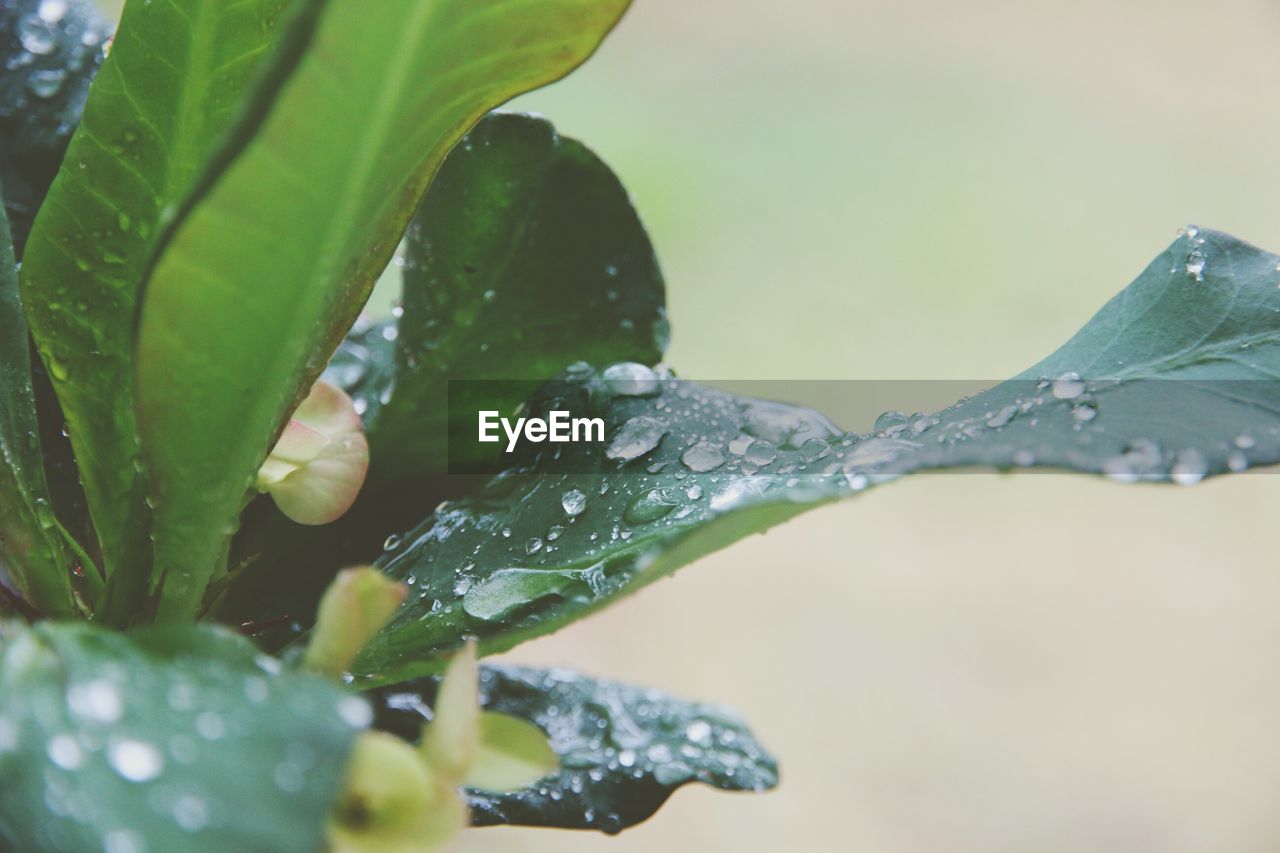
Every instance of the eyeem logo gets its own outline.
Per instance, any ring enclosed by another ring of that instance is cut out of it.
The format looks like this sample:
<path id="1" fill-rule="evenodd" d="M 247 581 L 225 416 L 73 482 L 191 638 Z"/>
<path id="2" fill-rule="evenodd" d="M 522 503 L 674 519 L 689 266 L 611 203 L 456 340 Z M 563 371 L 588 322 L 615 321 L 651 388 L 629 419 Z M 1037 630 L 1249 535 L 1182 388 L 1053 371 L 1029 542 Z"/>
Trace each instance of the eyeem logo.
<path id="1" fill-rule="evenodd" d="M 555 410 L 551 411 L 548 418 L 532 417 L 520 417 L 513 422 L 495 410 L 483 410 L 478 412 L 478 441 L 484 443 L 496 443 L 502 439 L 498 432 L 499 426 L 507 438 L 506 454 L 513 452 L 521 438 L 536 443 L 547 441 L 554 443 L 600 442 L 604 441 L 604 422 L 602 418 L 574 418 L 569 411 Z"/>

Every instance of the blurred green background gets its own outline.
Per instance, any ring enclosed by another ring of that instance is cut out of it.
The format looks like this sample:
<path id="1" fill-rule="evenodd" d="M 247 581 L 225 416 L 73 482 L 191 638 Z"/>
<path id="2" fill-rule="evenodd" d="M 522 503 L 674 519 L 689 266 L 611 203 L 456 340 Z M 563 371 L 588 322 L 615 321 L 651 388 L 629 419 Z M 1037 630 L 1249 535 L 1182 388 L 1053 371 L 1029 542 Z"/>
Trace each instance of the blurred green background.
<path id="1" fill-rule="evenodd" d="M 674 340 L 669 359 L 685 376 L 714 379 L 1003 379 L 1048 354 L 1192 221 L 1280 250 L 1280 5 L 1260 0 L 1053 3 L 986 0 L 639 0 L 598 56 L 569 80 L 517 101 L 589 143 L 619 172 L 650 227 L 667 275 Z M 508 655 L 519 662 L 561 664 L 737 707 L 784 764 L 782 788 L 759 798 L 685 788 L 651 821 L 616 838 L 502 828 L 468 833 L 462 851 L 1030 851 L 1273 851 L 1280 848 L 1280 575 L 1268 539 L 1278 484 L 1262 473 L 1185 488 L 1120 486 L 1075 476 L 922 476 L 810 515 L 709 558 L 611 610 Z"/>

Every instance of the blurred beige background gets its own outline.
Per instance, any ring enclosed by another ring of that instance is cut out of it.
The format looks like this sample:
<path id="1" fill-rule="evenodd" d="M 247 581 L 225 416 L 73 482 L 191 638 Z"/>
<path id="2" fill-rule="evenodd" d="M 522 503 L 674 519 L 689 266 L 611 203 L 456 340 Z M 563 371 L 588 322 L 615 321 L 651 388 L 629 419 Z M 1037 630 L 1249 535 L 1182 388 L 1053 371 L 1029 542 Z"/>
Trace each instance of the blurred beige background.
<path id="1" fill-rule="evenodd" d="M 984 0 L 641 0 L 594 60 L 569 80 L 519 101 L 586 141 L 619 171 L 650 226 L 669 280 L 674 365 L 691 378 L 1004 378 L 1050 352 L 1147 264 L 1189 220 L 1280 250 L 1280 5 L 1258 0 L 1057 3 Z M 711 557 L 595 618 L 510 654 L 517 661 L 565 665 L 738 707 L 784 764 L 782 788 L 761 797 L 683 788 L 653 820 L 616 838 L 535 830 L 475 830 L 459 847 L 477 851 L 871 851 L 894 853 L 1041 851 L 1276 851 L 1280 846 L 1280 577 L 1270 539 L 1280 481 L 1258 474 L 1186 489 L 1120 486 L 1069 476 L 922 476 L 812 514 Z"/>

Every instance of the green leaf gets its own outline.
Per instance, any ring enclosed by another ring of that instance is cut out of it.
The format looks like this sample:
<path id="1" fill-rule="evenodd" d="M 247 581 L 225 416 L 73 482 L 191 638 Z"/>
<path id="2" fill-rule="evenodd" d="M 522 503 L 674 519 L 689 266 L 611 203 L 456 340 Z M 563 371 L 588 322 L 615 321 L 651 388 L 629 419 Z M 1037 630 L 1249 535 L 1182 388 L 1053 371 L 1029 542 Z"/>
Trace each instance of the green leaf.
<path id="1" fill-rule="evenodd" d="M 493 409 L 509 414 L 528 396 L 519 383 L 507 382 L 452 386 L 466 397 L 449 399 L 448 382 L 462 380 L 548 380 L 572 362 L 659 361 L 668 341 L 663 281 L 652 247 L 625 189 L 607 166 L 581 143 L 558 135 L 549 121 L 521 114 L 495 113 L 482 120 L 450 154 L 412 223 L 405 246 L 403 314 L 398 325 L 395 369 L 375 395 L 366 396 L 371 446 L 376 446 L 375 477 L 404 480 L 444 471 L 447 452 L 446 424 L 448 412 Z"/>
<path id="2" fill-rule="evenodd" d="M 1280 461 L 1280 259 L 1216 231 L 1188 231 L 1059 351 L 1014 379 L 932 416 L 884 418 L 876 434 L 843 433 L 815 412 L 656 376 L 647 389 L 619 388 L 599 374 L 576 373 L 531 409 L 557 408 L 606 419 L 607 444 L 558 444 L 495 479 L 478 497 L 445 505 L 378 562 L 392 576 L 417 591 L 354 665 L 371 685 L 435 672 L 464 636 L 478 637 L 482 654 L 498 651 L 555 629 L 708 553 L 810 508 L 911 472 L 954 467 L 1052 467 L 1107 475 L 1118 480 L 1197 482 L 1203 477 Z"/>
<path id="3" fill-rule="evenodd" d="M 488 792 L 499 793 L 513 792 L 529 786 L 557 770 L 559 766 L 558 756 L 552 748 L 545 733 L 533 723 L 504 714 L 484 711 L 479 718 L 479 740 L 474 761 L 463 781 L 466 787 Z"/>
<path id="4" fill-rule="evenodd" d="M 663 282 L 644 230 L 620 184 L 603 163 L 576 141 L 557 136 L 549 122 L 529 116 L 497 112 L 484 118 L 447 157 L 409 229 L 405 262 L 405 302 L 399 319 L 358 325 L 337 350 L 322 377 L 350 393 L 369 433 L 373 471 L 351 513 L 335 524 L 306 530 L 258 507 L 251 508 L 234 546 L 231 564 L 241 570 L 219 614 L 253 622 L 313 612 L 319 591 L 336 567 L 374 558 L 389 533 L 414 523 L 442 499 L 457 495 L 459 478 L 432 477 L 444 470 L 446 451 L 446 383 L 451 379 L 505 380 L 470 384 L 485 400 L 454 401 L 458 413 L 471 407 L 509 409 L 524 398 L 511 390 L 530 390 L 574 361 L 658 360 L 666 341 Z M 312 567 L 304 580 L 281 569 L 290 563 Z"/>
<path id="5" fill-rule="evenodd" d="M 15 263 L 5 215 L 0 211 L 0 584 L 6 571 L 20 594 L 39 612 L 51 616 L 68 616 L 78 612 L 70 581 L 77 559 L 85 581 L 82 587 L 100 581 L 95 568 L 88 566 L 56 520 L 50 501 L 42 454 L 32 382 L 28 333 L 19 298 Z"/>
<path id="6" fill-rule="evenodd" d="M 545 731 L 562 769 L 530 789 L 508 793 L 468 790 L 473 822 L 482 826 L 502 823 L 618 832 L 650 817 L 678 787 L 694 781 L 731 791 L 759 791 L 774 787 L 779 779 L 776 764 L 735 713 L 721 707 L 684 701 L 656 691 L 585 677 L 571 672 L 503 666 L 481 667 L 481 700 L 486 710 L 526 721 Z M 378 726 L 411 738 L 434 704 L 439 679 L 426 679 L 375 693 Z"/>
<path id="7" fill-rule="evenodd" d="M 88 88 L 101 63 L 110 28 L 91 1 L 80 0 L 52 3 L 39 0 L 8 0 L 0 5 L 0 84 L 0 188 L 13 233 L 16 254 L 21 258 L 31 223 L 56 174 L 72 134 L 79 122 Z"/>
<path id="8" fill-rule="evenodd" d="M 209 580 L 219 571 L 249 484 L 294 405 L 304 396 L 348 330 L 449 148 L 489 109 L 515 95 L 557 79 L 585 60 L 623 12 L 627 0 L 513 0 L 481 6 L 460 0 L 426 3 L 398 0 L 373 14 L 362 3 L 325 2 L 308 49 L 261 118 L 255 134 L 176 226 L 147 283 L 138 336 L 137 402 L 154 500 L 158 580 L 164 577 L 160 619 L 191 617 Z"/>
<path id="9" fill-rule="evenodd" d="M 135 615 L 150 565 L 149 520 L 133 405 L 134 331 L 139 289 L 166 220 L 195 187 L 234 125 L 265 57 L 269 57 L 295 0 L 184 0 L 180 2 L 128 3 L 110 53 L 90 90 L 82 121 L 33 229 L 23 264 L 23 293 L 34 336 L 62 405 L 108 573 L 114 575 L 102 617 L 120 625 Z"/>
<path id="10" fill-rule="evenodd" d="M 205 626 L 149 628 L 125 635 L 83 625 L 43 623 L 32 629 L 10 632 L 0 645 L 0 811 L 0 835 L 24 850 L 319 850 L 327 815 L 342 785 L 346 761 L 358 730 L 369 721 L 368 705 L 325 679 L 282 670 L 276 660 L 261 656 L 248 641 L 224 630 Z"/>

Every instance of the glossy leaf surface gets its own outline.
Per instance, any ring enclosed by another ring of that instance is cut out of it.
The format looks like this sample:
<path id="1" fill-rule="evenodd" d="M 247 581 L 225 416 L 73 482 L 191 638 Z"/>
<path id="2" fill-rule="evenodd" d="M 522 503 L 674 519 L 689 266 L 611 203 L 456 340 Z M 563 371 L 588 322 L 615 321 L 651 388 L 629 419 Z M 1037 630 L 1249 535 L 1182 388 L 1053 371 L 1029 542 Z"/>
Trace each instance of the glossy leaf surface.
<path id="1" fill-rule="evenodd" d="M 660 361 L 667 343 L 664 284 L 652 247 L 625 189 L 607 166 L 578 141 L 558 135 L 549 121 L 521 114 L 495 113 L 482 120 L 449 156 L 414 219 L 405 242 L 403 313 L 397 327 L 395 373 L 367 400 L 373 441 L 379 449 L 374 468 L 383 479 L 405 479 L 442 471 L 447 454 L 446 425 L 449 410 L 494 409 L 508 414 L 525 400 L 518 383 L 461 383 L 457 380 L 548 380 L 573 362 Z"/>
<path id="2" fill-rule="evenodd" d="M 682 785 L 696 781 L 729 791 L 759 791 L 774 787 L 778 781 L 777 765 L 736 714 L 719 706 L 684 701 L 657 691 L 587 677 L 565 670 L 544 670 L 505 666 L 486 666 L 481 668 L 480 693 L 484 709 L 533 723 L 547 734 L 552 749 L 559 757 L 561 770 L 523 790 L 507 793 L 468 790 L 473 823 L 480 825 L 513 824 L 617 832 L 648 818 Z M 377 725 L 411 739 L 435 700 L 438 680 L 427 679 L 378 692 L 374 697 L 378 710 Z"/>
<path id="3" fill-rule="evenodd" d="M 149 568 L 147 489 L 138 456 L 138 438 L 133 406 L 134 336 L 139 288 L 165 222 L 196 185 L 236 121 L 263 61 L 272 53 L 281 19 L 287 17 L 295 0 L 185 0 L 181 2 L 128 3 L 110 53 L 92 85 L 81 122 L 33 229 L 23 266 L 23 294 L 35 339 L 63 409 L 108 573 L 124 572 L 113 579 L 103 618 L 121 623 L 134 614 Z"/>
<path id="4" fill-rule="evenodd" d="M 43 623 L 34 629 L 0 631 L 0 814 L 0 835 L 22 850 L 315 850 L 320 847 L 325 821 L 341 786 L 346 760 L 357 732 L 371 718 L 367 704 L 328 680 L 281 670 L 278 661 L 260 655 L 249 642 L 224 630 L 203 626 L 148 628 L 126 635 L 79 624 Z"/>
<path id="5" fill-rule="evenodd" d="M 70 581 L 75 563 L 69 540 L 54 516 L 44 469 L 32 380 L 28 333 L 19 298 L 15 264 L 5 215 L 0 211 L 0 573 L 6 572 L 17 591 L 36 611 L 52 616 L 67 616 L 77 612 Z M 89 579 L 96 579 L 96 570 L 89 568 Z"/>
<path id="6" fill-rule="evenodd" d="M 0 186 L 19 258 L 37 211 L 56 174 L 71 137 L 79 123 L 88 88 L 102 60 L 103 47 L 111 32 L 107 23 L 90 0 L 8 0 L 0 5 L 0 90 Z"/>
<path id="7" fill-rule="evenodd" d="M 1107 475 L 1115 480 L 1195 483 L 1207 476 L 1280 462 L 1280 259 L 1218 232 L 1189 230 L 1054 355 L 1010 381 L 931 416 L 885 418 L 875 433 L 845 433 L 811 410 L 747 398 L 657 375 L 645 387 L 619 386 L 598 372 L 572 376 L 532 410 L 564 408 L 606 419 L 607 443 L 558 445 L 498 477 L 477 498 L 446 504 L 379 563 L 417 592 L 356 664 L 369 683 L 384 683 L 435 671 L 464 635 L 479 638 L 482 652 L 499 651 L 592 611 L 703 555 L 810 508 L 912 472 L 946 468 L 1055 468 Z"/>
<path id="8" fill-rule="evenodd" d="M 391 0 L 372 15 L 365 3 L 322 2 L 310 43 L 239 152 L 175 226 L 146 287 L 138 340 L 138 406 L 154 500 L 157 561 L 155 580 L 164 579 L 160 618 L 183 618 L 195 612 L 207 582 L 217 574 L 253 473 L 257 471 L 289 413 L 324 367 L 368 296 L 446 153 L 476 120 L 507 98 L 559 78 L 587 58 L 625 9 L 626 0 L 508 0 L 491 4 Z"/>

